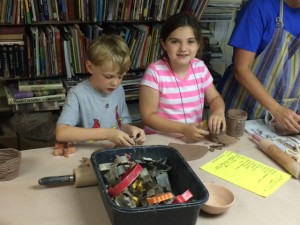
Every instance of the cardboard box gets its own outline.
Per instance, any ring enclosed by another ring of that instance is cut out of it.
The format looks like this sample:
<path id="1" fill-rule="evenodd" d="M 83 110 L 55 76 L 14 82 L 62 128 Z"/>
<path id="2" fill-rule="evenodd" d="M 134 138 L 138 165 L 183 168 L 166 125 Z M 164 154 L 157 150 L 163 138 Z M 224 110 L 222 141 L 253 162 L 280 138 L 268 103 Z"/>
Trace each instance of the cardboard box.
<path id="1" fill-rule="evenodd" d="M 102 150 L 94 152 L 90 158 L 98 180 L 98 187 L 101 195 L 108 215 L 111 221 L 112 225 L 166 225 L 195 225 L 197 221 L 201 207 L 208 199 L 209 194 L 204 185 L 189 165 L 177 150 L 169 146 L 163 146 L 158 145 L 154 146 L 137 146 L 129 148 L 128 147 L 113 149 Z M 114 158 L 118 155 L 122 157 L 125 153 L 131 156 L 132 160 L 139 159 L 142 157 L 148 157 L 157 160 L 163 158 L 167 158 L 167 164 L 173 167 L 168 173 L 172 189 L 174 195 L 180 195 L 188 189 L 193 195 L 192 200 L 185 203 L 154 205 L 146 207 L 126 208 L 118 206 L 108 194 L 107 187 L 103 174 L 99 168 L 99 164 L 104 163 L 111 163 Z M 99 204 L 103 204 L 102 203 L 99 197 Z"/>

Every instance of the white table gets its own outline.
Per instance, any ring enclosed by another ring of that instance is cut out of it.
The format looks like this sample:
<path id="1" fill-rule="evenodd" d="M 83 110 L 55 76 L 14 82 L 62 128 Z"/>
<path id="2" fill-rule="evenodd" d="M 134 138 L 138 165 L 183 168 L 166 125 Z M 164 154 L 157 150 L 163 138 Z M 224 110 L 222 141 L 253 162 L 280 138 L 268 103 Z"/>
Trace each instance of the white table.
<path id="1" fill-rule="evenodd" d="M 110 221 L 107 215 L 104 207 L 97 187 L 76 188 L 72 185 L 56 187 L 45 187 L 38 185 L 38 179 L 46 176 L 50 176 L 72 174 L 73 169 L 80 164 L 79 160 L 83 157 L 89 157 L 93 151 L 100 149 L 106 148 L 111 145 L 107 142 L 102 142 L 98 143 L 88 143 L 77 146 L 77 152 L 68 158 L 61 156 L 53 156 L 53 148 L 44 148 L 22 151 L 22 161 L 18 177 L 10 181 L 0 181 L 0 225 L 96 225 L 111 225 Z M 279 166 L 261 152 L 249 138 L 246 133 L 237 143 L 222 150 L 217 150 L 208 153 L 200 159 L 188 162 L 203 182 L 215 182 L 225 186 L 234 192 L 236 200 L 232 208 L 227 212 L 218 216 L 209 216 L 201 212 L 196 225 L 233 225 L 237 224 L 248 225 L 300 225 L 300 182 L 292 178 L 272 194 L 266 198 L 260 196 L 199 169 L 200 166 L 220 155 L 225 150 L 230 150 L 244 155 L 278 169 L 282 170 Z M 180 139 L 161 135 L 148 135 L 145 145 L 158 144 L 168 145 L 170 142 L 183 143 Z"/>

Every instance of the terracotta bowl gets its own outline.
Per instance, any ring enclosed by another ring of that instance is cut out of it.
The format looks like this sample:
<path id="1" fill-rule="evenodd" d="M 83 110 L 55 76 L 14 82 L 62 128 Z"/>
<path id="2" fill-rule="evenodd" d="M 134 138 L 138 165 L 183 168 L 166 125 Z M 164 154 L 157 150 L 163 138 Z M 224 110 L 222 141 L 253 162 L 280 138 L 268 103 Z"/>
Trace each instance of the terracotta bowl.
<path id="1" fill-rule="evenodd" d="M 220 214 L 225 212 L 233 205 L 234 201 L 234 196 L 232 192 L 228 189 L 220 185 L 213 183 L 208 183 L 204 184 L 209 193 L 209 198 L 207 202 L 203 204 L 201 210 L 209 214 Z"/>

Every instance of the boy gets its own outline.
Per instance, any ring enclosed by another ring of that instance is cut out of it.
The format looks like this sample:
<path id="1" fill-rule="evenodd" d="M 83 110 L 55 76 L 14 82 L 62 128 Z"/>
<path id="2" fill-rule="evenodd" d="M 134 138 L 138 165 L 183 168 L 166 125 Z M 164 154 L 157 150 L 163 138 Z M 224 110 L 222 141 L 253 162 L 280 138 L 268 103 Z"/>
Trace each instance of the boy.
<path id="1" fill-rule="evenodd" d="M 88 71 L 91 75 L 90 78 L 78 84 L 69 91 L 63 110 L 58 120 L 56 128 L 56 140 L 59 142 L 77 142 L 95 140 L 108 140 L 119 146 L 131 146 L 136 144 L 142 144 L 145 140 L 145 134 L 143 129 L 130 125 L 131 120 L 125 100 L 125 94 L 121 83 L 124 76 L 130 68 L 131 62 L 128 47 L 121 37 L 113 35 L 109 35 L 100 37 L 92 41 L 87 52 L 87 57 L 86 66 Z"/>

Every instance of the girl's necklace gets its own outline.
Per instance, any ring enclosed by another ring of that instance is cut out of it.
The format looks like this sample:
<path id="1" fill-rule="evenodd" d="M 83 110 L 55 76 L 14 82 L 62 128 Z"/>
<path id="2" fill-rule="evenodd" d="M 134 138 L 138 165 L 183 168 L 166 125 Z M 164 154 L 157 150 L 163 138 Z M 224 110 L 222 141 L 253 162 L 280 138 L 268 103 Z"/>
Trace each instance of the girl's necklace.
<path id="1" fill-rule="evenodd" d="M 178 83 L 177 79 L 173 70 L 169 62 L 168 61 L 168 65 L 171 71 L 176 83 L 180 96 L 181 104 L 183 112 L 185 123 L 188 123 L 187 120 L 186 114 L 183 101 L 182 93 Z M 197 85 L 197 89 L 199 96 L 199 101 L 200 99 L 200 90 L 198 82 L 192 65 L 190 64 L 191 67 L 193 72 L 193 75 Z"/>

